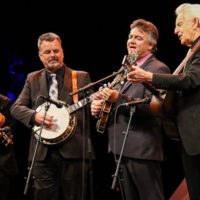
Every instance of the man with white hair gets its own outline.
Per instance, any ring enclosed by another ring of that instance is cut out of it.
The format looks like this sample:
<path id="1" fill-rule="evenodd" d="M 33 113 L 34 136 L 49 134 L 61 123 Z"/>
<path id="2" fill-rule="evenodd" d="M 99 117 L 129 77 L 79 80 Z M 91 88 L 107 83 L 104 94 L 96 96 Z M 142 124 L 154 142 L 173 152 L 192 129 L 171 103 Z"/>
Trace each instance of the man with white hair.
<path id="1" fill-rule="evenodd" d="M 169 74 L 157 74 L 145 71 L 135 66 L 132 66 L 132 71 L 128 75 L 128 80 L 134 83 L 147 83 L 151 84 L 156 88 L 174 90 L 176 91 L 176 121 L 182 145 L 182 158 L 190 199 L 191 200 L 195 200 L 200 199 L 200 126 L 200 53 L 200 4 L 192 4 L 186 3 L 179 6 L 176 10 L 176 19 L 175 34 L 177 34 L 182 45 L 184 45 L 190 48 L 190 56 L 183 66 L 181 71 L 179 73 Z"/>

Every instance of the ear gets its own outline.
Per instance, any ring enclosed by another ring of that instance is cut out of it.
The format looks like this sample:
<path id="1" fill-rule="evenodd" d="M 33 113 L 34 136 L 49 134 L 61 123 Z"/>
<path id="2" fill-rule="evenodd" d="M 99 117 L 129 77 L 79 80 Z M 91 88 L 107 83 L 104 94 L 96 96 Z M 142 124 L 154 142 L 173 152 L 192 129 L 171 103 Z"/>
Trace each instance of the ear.
<path id="1" fill-rule="evenodd" d="M 200 28 L 200 19 L 196 17 L 193 19 L 193 27 L 195 31 L 197 28 Z"/>
<path id="2" fill-rule="evenodd" d="M 42 52 L 38 51 L 38 56 L 41 57 L 41 53 Z"/>
<path id="3" fill-rule="evenodd" d="M 153 49 L 155 45 L 153 44 L 149 44 L 148 49 L 151 53 L 152 52 L 152 48 Z"/>

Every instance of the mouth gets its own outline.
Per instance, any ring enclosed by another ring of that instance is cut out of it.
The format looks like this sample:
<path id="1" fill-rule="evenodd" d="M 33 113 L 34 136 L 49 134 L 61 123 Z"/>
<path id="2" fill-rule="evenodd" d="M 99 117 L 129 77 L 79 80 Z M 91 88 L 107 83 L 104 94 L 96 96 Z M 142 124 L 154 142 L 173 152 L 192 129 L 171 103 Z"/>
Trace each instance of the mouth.
<path id="1" fill-rule="evenodd" d="M 180 41 L 182 39 L 182 35 L 178 35 Z"/>
<path id="2" fill-rule="evenodd" d="M 129 51 L 136 51 L 136 47 L 134 46 L 130 46 L 128 47 Z"/>

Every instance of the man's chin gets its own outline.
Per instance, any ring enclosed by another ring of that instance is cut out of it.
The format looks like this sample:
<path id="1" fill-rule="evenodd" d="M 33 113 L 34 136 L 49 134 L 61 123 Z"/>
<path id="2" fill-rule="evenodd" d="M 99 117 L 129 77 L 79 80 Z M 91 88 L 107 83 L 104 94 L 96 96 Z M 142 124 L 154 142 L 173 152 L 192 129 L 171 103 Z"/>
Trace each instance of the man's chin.
<path id="1" fill-rule="evenodd" d="M 48 64 L 47 69 L 51 70 L 55 69 L 59 67 L 59 63 L 55 63 L 53 64 Z"/>

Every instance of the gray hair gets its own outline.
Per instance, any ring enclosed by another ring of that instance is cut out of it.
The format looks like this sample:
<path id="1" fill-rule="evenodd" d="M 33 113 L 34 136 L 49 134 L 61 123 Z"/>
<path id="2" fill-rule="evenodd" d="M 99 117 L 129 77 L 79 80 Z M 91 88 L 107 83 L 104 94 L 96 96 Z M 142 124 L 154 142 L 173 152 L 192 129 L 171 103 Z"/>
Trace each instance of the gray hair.
<path id="1" fill-rule="evenodd" d="M 38 42 L 38 48 L 40 52 L 40 48 L 43 41 L 54 41 L 56 38 L 60 43 L 61 45 L 62 43 L 60 38 L 57 34 L 50 32 L 43 34 L 40 36 L 39 35 Z"/>
<path id="2" fill-rule="evenodd" d="M 157 27 L 152 23 L 143 19 L 140 19 L 133 21 L 131 25 L 130 24 L 130 29 L 132 29 L 136 27 L 140 28 L 140 29 L 148 34 L 148 37 L 149 43 L 154 45 L 153 49 L 152 47 L 152 51 L 154 54 L 157 50 L 157 44 L 159 36 L 159 33 Z"/>
<path id="3" fill-rule="evenodd" d="M 200 22 L 200 4 L 195 4 L 185 3 L 183 4 L 182 4 L 176 8 L 175 13 L 177 15 L 183 14 L 183 15 L 188 17 L 191 18 L 198 18 Z"/>

